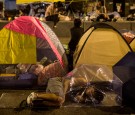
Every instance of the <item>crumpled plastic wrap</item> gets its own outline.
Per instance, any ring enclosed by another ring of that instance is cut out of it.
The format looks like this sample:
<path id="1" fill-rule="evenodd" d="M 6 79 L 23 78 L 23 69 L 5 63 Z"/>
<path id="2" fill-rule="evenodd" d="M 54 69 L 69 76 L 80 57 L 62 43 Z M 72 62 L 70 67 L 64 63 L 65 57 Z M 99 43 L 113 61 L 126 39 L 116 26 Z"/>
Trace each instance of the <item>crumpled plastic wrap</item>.
<path id="1" fill-rule="evenodd" d="M 113 73 L 111 69 L 106 66 L 102 65 L 92 65 L 82 64 L 74 69 L 69 73 L 66 76 L 64 81 L 65 85 L 67 88 L 64 89 L 66 93 L 67 97 L 66 95 L 67 100 L 68 100 L 72 102 L 72 104 L 75 103 L 78 105 L 78 104 L 82 106 L 86 105 L 89 106 L 89 105 L 96 106 L 119 106 L 121 105 L 122 97 L 122 81 Z"/>
<path id="2" fill-rule="evenodd" d="M 130 30 L 125 29 L 121 29 L 123 30 L 120 30 L 120 32 L 128 43 L 129 45 L 135 37 L 135 32 Z"/>

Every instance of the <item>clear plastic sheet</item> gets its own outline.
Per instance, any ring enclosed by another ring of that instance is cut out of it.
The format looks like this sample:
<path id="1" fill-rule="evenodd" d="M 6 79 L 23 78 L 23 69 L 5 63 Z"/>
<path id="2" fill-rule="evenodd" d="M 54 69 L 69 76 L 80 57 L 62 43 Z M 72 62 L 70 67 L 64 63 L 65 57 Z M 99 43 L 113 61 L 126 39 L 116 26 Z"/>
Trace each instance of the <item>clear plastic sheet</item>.
<path id="1" fill-rule="evenodd" d="M 73 106 L 78 105 L 85 106 L 120 106 L 121 104 L 122 99 L 121 95 L 122 91 L 122 82 L 117 76 L 113 74 L 112 70 L 106 66 L 102 65 L 90 65 L 84 64 L 74 69 L 74 70 L 67 74 L 67 75 L 65 78 L 64 82 L 68 88 L 66 89 L 65 87 L 66 92 L 65 90 L 67 96 L 65 97 L 73 104 L 64 105 L 67 106 Z M 73 103 L 77 103 L 75 105 Z"/>
<path id="2" fill-rule="evenodd" d="M 120 32 L 128 43 L 130 44 L 131 42 L 135 37 L 135 32 L 130 30 L 125 29 L 121 29 L 123 30 L 120 30 Z"/>

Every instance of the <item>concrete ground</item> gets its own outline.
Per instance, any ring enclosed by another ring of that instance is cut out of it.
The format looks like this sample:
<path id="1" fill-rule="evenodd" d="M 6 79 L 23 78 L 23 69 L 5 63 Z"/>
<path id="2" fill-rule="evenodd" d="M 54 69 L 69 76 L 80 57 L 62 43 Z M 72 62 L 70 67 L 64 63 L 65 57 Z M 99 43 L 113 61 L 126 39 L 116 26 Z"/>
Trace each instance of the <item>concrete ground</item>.
<path id="1" fill-rule="evenodd" d="M 65 103 L 62 107 L 58 108 L 39 108 L 33 109 L 27 108 L 20 110 L 16 108 L 19 108 L 19 104 L 24 100 L 26 100 L 26 98 L 30 93 L 34 91 L 35 90 L 0 90 L 1 97 L 0 98 L 0 115 L 36 115 L 40 114 L 47 115 L 90 115 L 122 115 L 130 115 L 131 113 L 134 114 L 135 112 L 135 111 L 130 108 L 126 107 L 114 106 L 101 106 L 97 107 L 87 106 L 78 106 L 75 104 L 73 104 Z"/>
<path id="2" fill-rule="evenodd" d="M 75 107 L 69 108 L 62 107 L 59 109 L 55 109 L 49 110 L 43 109 L 45 110 L 33 110 L 25 109 L 21 111 L 16 111 L 13 109 L 0 109 L 0 111 L 1 115 L 131 115 L 128 113 L 123 113 L 125 114 L 121 113 L 115 113 L 115 111 L 113 112 L 105 111 L 101 109 L 93 108 L 85 108 L 87 107 L 79 108 Z"/>

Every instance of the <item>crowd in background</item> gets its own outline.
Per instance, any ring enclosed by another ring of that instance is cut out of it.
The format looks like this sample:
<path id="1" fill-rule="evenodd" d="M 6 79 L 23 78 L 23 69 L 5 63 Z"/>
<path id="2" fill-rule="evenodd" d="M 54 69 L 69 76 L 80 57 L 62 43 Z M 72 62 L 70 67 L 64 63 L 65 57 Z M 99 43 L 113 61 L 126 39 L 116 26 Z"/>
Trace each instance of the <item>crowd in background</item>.
<path id="1" fill-rule="evenodd" d="M 87 2 L 55 2 L 51 3 L 47 2 L 36 2 L 29 4 L 25 4 L 17 5 L 17 10 L 15 11 L 5 11 L 4 13 L 4 17 L 1 16 L 2 19 L 7 20 L 12 20 L 17 17 L 25 15 L 29 16 L 33 16 L 38 18 L 42 20 L 52 21 L 53 20 L 57 21 L 62 20 L 66 21 L 73 20 L 76 18 L 80 18 L 81 20 L 90 21 L 120 21 L 124 18 L 122 18 L 120 13 L 122 10 L 121 11 L 121 6 L 119 5 L 116 11 L 109 11 L 109 10 L 106 6 L 103 0 L 97 0 L 97 1 L 92 3 L 91 5 Z M 126 18 L 129 20 L 134 20 L 134 14 L 135 12 L 133 12 Z M 56 15 L 49 18 L 47 17 L 51 15 Z"/>

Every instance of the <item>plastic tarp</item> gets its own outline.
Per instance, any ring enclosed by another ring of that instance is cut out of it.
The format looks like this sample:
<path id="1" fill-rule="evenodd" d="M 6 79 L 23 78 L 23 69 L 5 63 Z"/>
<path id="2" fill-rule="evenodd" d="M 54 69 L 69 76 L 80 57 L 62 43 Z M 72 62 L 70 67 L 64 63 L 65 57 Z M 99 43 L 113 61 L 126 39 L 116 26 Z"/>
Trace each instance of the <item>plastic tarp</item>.
<path id="1" fill-rule="evenodd" d="M 123 29 L 119 31 L 121 32 L 121 33 L 124 37 L 128 43 L 129 44 L 132 42 L 135 37 L 135 32 L 130 30 L 124 29 Z"/>
<path id="2" fill-rule="evenodd" d="M 66 75 L 64 83 L 66 83 L 66 85 L 69 81 L 69 86 L 64 89 L 66 92 L 67 97 L 66 97 L 69 102 L 74 102 L 71 104 L 64 105 L 66 106 L 120 106 L 121 104 L 122 97 L 121 96 L 122 90 L 122 86 L 123 82 L 114 74 L 113 74 L 112 70 L 107 67 L 108 66 L 100 65 L 92 65 L 82 64 Z M 96 91 L 101 93 L 98 93 L 97 98 L 94 94 Z M 88 91 L 89 88 L 94 88 L 94 90 L 92 89 L 89 94 Z"/>
<path id="3" fill-rule="evenodd" d="M 134 53 L 135 51 L 135 32 L 131 30 L 123 29 L 121 30 L 120 31 L 120 32 L 124 37 L 127 42 L 130 46 L 132 49 Z"/>

